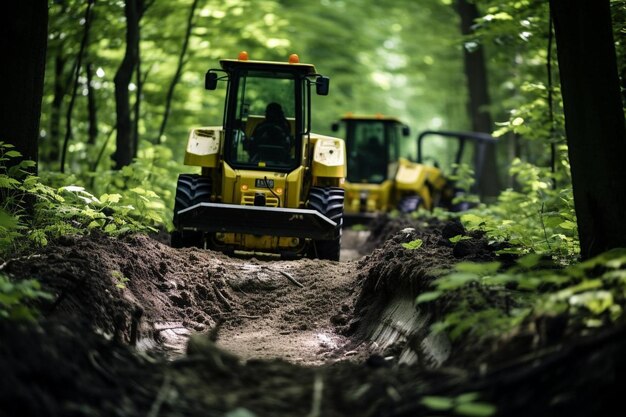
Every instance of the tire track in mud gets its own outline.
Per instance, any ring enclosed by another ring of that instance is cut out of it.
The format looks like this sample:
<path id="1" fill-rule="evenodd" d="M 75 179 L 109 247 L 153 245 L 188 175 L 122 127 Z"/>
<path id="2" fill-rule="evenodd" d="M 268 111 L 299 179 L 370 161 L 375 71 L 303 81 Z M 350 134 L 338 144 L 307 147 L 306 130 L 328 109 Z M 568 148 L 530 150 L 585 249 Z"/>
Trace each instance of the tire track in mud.
<path id="1" fill-rule="evenodd" d="M 347 322 L 352 303 L 350 299 L 355 290 L 355 263 L 342 263 L 314 260 L 294 261 L 279 261 L 257 264 L 245 261 L 240 265 L 236 275 L 246 275 L 246 281 L 273 282 L 271 287 L 267 285 L 247 286 L 248 290 L 242 297 L 242 303 L 248 314 L 243 315 L 243 319 L 232 324 L 225 322 L 218 333 L 217 346 L 237 355 L 243 359 L 268 359 L 281 358 L 294 363 L 309 365 L 319 365 L 330 358 L 339 357 L 345 352 L 350 350 L 350 339 L 337 332 Z M 292 284 L 282 273 L 292 275 L 303 287 Z"/>

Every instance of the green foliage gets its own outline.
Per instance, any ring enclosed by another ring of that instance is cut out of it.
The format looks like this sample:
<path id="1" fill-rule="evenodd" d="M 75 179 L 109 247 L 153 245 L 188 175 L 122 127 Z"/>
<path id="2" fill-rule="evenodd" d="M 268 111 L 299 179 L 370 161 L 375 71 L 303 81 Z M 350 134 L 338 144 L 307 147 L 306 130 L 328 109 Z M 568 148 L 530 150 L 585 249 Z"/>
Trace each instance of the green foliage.
<path id="1" fill-rule="evenodd" d="M 511 167 L 511 174 L 515 176 L 520 186 L 520 191 L 509 189 L 501 193 L 496 204 L 481 207 L 461 216 L 461 220 L 469 230 L 484 230 L 492 242 L 507 243 L 508 247 L 500 252 L 517 254 L 536 253 L 548 253 L 564 262 L 570 262 L 578 256 L 579 248 L 576 219 L 571 188 L 554 189 L 552 185 L 552 175 L 545 169 L 515 159 Z"/>
<path id="2" fill-rule="evenodd" d="M 626 305 L 626 249 L 615 249 L 588 261 L 560 269 L 550 260 L 535 254 L 530 254 L 519 258 L 514 266 L 504 270 L 500 262 L 478 263 L 462 262 L 435 280 L 433 291 L 423 293 L 415 300 L 418 307 L 434 301 L 446 306 L 445 318 L 432 326 L 434 331 L 445 331 L 453 341 L 465 336 L 479 340 L 498 337 L 540 317 L 564 315 L 571 326 L 586 328 L 610 325 L 623 316 L 623 310 Z"/>
<path id="3" fill-rule="evenodd" d="M 421 239 L 417 239 L 409 242 L 403 243 L 402 242 L 402 246 L 406 249 L 410 250 L 414 250 L 418 249 L 422 246 L 423 242 Z"/>
<path id="4" fill-rule="evenodd" d="M 112 235 L 118 235 L 129 232 L 155 230 L 153 226 L 161 225 L 163 221 L 162 213 L 166 211 L 164 206 L 153 191 L 136 186 L 122 194 L 111 194 L 105 193 L 97 197 L 80 185 L 66 185 L 55 187 L 44 184 L 40 178 L 30 174 L 25 170 L 33 164 L 27 160 L 11 166 L 11 159 L 21 157 L 10 144 L 0 143 L 0 193 L 3 197 L 0 207 L 0 254 L 5 255 L 12 252 L 31 247 L 39 247 L 47 245 L 50 239 L 70 234 L 84 234 L 96 230 Z M 51 182 L 61 183 L 76 179 L 72 176 L 49 176 Z M 25 212 L 25 202 L 30 199 L 34 202 L 32 213 Z M 127 172 L 136 172 L 133 166 L 128 168 L 123 175 Z"/>
<path id="5" fill-rule="evenodd" d="M 451 412 L 454 416 L 488 417 L 494 415 L 497 411 L 496 407 L 489 403 L 477 401 L 480 395 L 475 392 L 469 392 L 456 397 L 430 396 L 424 396 L 420 401 L 422 405 L 433 411 L 444 412 L 442 411 Z"/>
<path id="6" fill-rule="evenodd" d="M 470 236 L 462 235 L 456 235 L 456 236 L 449 238 L 449 240 L 450 242 L 455 244 L 461 241 L 466 240 L 471 240 L 471 238 Z"/>
<path id="7" fill-rule="evenodd" d="M 39 299 L 52 299 L 51 295 L 42 291 L 39 283 L 35 280 L 24 280 L 17 282 L 12 282 L 5 274 L 0 274 L 0 320 L 34 320 L 37 316 L 37 311 L 27 304 L 31 301 Z"/>

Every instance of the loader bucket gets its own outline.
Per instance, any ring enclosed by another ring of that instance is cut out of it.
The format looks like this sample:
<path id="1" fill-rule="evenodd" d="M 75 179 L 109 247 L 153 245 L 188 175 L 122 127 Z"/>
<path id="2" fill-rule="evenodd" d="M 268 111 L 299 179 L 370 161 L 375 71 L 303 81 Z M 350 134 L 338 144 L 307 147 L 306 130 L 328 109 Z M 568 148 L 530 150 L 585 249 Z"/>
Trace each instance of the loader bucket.
<path id="1" fill-rule="evenodd" d="M 253 206 L 203 202 L 179 211 L 177 215 L 177 229 L 182 230 L 194 230 L 206 232 L 241 233 L 263 236 L 264 235 L 303 238 L 309 238 L 317 240 L 332 240 L 339 236 L 340 230 L 336 223 L 315 210 Z"/>

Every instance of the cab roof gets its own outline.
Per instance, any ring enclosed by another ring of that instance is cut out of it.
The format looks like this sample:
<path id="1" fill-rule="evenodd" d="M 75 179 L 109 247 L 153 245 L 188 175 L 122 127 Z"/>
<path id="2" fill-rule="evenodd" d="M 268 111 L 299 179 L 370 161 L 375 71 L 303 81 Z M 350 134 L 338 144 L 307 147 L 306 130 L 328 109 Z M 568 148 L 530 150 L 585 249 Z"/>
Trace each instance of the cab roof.
<path id="1" fill-rule="evenodd" d="M 239 69 L 246 69 L 264 71 L 269 71 L 274 70 L 290 72 L 297 72 L 306 75 L 313 75 L 317 74 L 315 67 L 311 64 L 294 63 L 271 61 L 244 60 L 230 59 L 223 59 L 219 61 L 222 68 L 227 71 Z"/>

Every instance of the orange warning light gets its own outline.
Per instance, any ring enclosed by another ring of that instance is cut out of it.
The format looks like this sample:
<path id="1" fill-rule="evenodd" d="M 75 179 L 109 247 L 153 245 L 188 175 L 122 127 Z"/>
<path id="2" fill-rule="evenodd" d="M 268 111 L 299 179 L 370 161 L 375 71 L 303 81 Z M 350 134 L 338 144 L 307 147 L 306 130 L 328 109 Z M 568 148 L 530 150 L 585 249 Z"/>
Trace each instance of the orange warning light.
<path id="1" fill-rule="evenodd" d="M 241 191 L 247 191 L 248 189 L 248 185 L 246 184 L 242 184 L 241 187 Z"/>
<path id="2" fill-rule="evenodd" d="M 243 61 L 247 61 L 249 57 L 247 51 L 241 51 L 238 56 L 238 60 Z"/>
<path id="3" fill-rule="evenodd" d="M 277 195 L 282 195 L 283 191 L 283 189 L 279 187 L 280 188 L 276 188 L 275 191 Z"/>
<path id="4" fill-rule="evenodd" d="M 288 62 L 291 64 L 295 64 L 300 62 L 299 60 L 299 56 L 296 54 L 291 54 L 289 57 Z"/>

